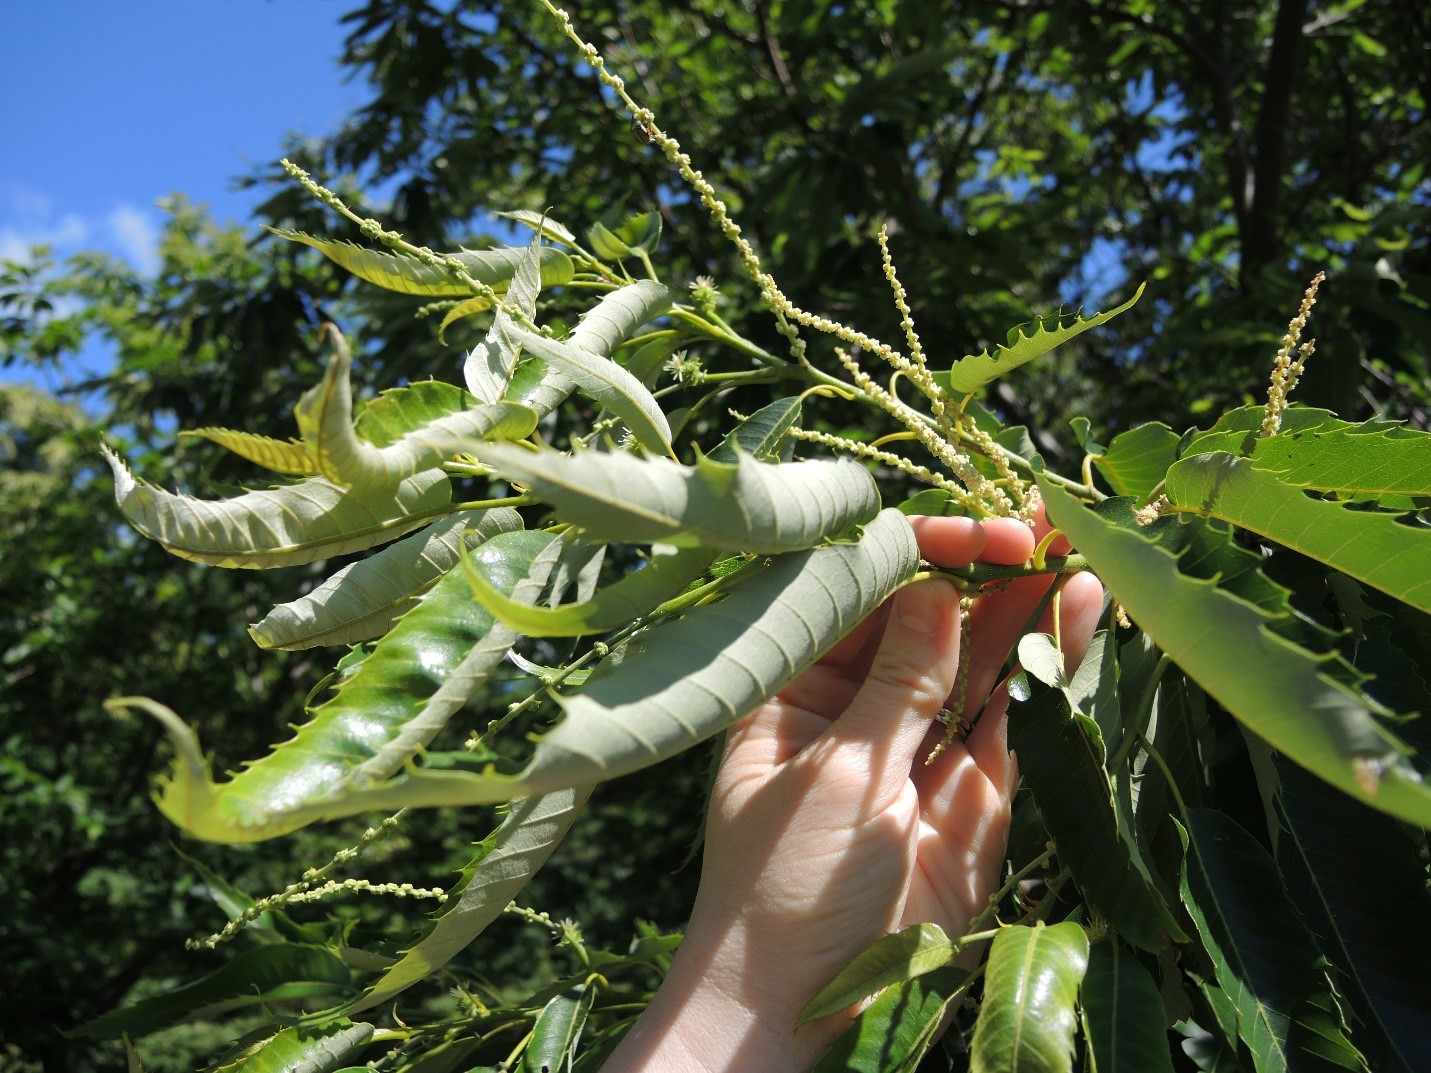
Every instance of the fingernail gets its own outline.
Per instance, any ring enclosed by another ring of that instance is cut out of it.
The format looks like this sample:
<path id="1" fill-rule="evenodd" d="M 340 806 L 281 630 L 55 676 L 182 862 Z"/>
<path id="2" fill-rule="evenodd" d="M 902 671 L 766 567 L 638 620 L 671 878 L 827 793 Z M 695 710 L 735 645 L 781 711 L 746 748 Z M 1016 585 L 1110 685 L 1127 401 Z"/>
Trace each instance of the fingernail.
<path id="1" fill-rule="evenodd" d="M 932 633 L 939 629 L 942 624 L 947 607 L 945 585 L 922 582 L 904 587 L 896 596 L 894 610 L 900 624 L 907 629 L 920 632 Z"/>

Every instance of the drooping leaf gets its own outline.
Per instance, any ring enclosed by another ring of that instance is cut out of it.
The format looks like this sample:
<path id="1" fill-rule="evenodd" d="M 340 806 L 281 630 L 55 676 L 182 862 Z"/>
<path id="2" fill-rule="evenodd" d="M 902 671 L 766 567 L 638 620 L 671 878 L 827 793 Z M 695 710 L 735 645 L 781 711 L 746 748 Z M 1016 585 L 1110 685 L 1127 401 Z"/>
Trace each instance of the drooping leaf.
<path id="1" fill-rule="evenodd" d="M 508 338 L 528 354 L 547 364 L 575 384 L 585 394 L 619 417 L 647 450 L 659 454 L 670 454 L 671 428 L 659 403 L 636 377 L 610 358 L 578 348 L 569 341 L 552 339 L 511 325 L 507 330 Z"/>
<path id="2" fill-rule="evenodd" d="M 316 708 L 297 734 L 223 783 L 213 782 L 194 733 L 173 712 L 151 701 L 134 698 L 109 702 L 111 707 L 139 707 L 160 720 L 179 751 L 173 774 L 161 782 L 159 808 L 172 821 L 196 837 L 219 842 L 257 841 L 295 830 L 316 819 L 346 814 L 344 801 L 367 786 L 381 783 L 413 758 L 474 693 L 516 638 L 473 601 L 465 574 L 455 569 L 433 588 L 338 685 L 332 698 Z M 534 599 L 544 585 L 555 555 L 550 534 L 529 532 L 522 541 L 510 541 L 488 570 L 503 586 Z M 484 556 L 483 545 L 470 554 Z"/>
<path id="3" fill-rule="evenodd" d="M 1287 895 L 1274 861 L 1256 841 L 1227 815 L 1210 809 L 1194 809 L 1189 813 L 1181 894 L 1221 986 L 1235 1012 L 1238 1036 L 1249 1049 L 1260 1071 L 1340 1068 L 1365 1071 L 1365 1061 L 1346 1036 L 1327 973 L 1327 965 Z"/>
<path id="4" fill-rule="evenodd" d="M 702 459 L 692 468 L 661 458 L 637 458 L 628 454 L 585 451 L 570 456 L 553 451 L 532 452 L 514 446 L 494 443 L 483 448 L 480 459 L 505 476 L 521 483 L 554 508 L 562 520 L 581 526 L 588 539 L 720 548 L 753 553 L 771 553 L 809 547 L 873 516 L 879 508 L 879 492 L 867 470 L 857 463 L 816 460 L 776 465 L 744 457 L 733 465 Z"/>
<path id="5" fill-rule="evenodd" d="M 1070 921 L 1049 927 L 1040 921 L 1032 927 L 1016 925 L 1001 930 L 992 942 L 986 973 L 984 993 L 971 1044 L 971 1073 L 1068 1073 L 1072 1068 L 1077 996 L 1088 963 L 1089 943 L 1081 925 Z"/>
<path id="6" fill-rule="evenodd" d="M 1085 1033 L 1092 1051 L 1098 1073 L 1172 1073 L 1167 1034 L 1164 1028 L 1163 1005 L 1156 983 L 1135 957 L 1111 938 L 1092 945 L 1080 996 Z"/>
<path id="7" fill-rule="evenodd" d="M 1166 424 L 1149 423 L 1137 426 L 1114 437 L 1104 452 L 1094 454 L 1092 461 L 1117 495 L 1134 497 L 1142 501 L 1162 482 L 1177 456 L 1176 451 L 1179 438 Z"/>
<path id="8" fill-rule="evenodd" d="M 1249 460 L 1219 453 L 1185 456 L 1168 472 L 1167 493 L 1177 507 L 1206 514 L 1249 530 L 1328 565 L 1421 610 L 1431 612 L 1431 529 L 1400 522 L 1393 514 L 1349 509 L 1337 502 L 1315 498 L 1258 468 Z"/>
<path id="9" fill-rule="evenodd" d="M 541 247 L 539 237 L 535 237 L 515 275 L 503 305 L 498 309 L 488 334 L 468 355 L 464 363 L 464 379 L 473 395 L 484 402 L 495 403 L 503 399 L 520 354 L 520 343 L 511 334 L 516 325 L 508 306 L 514 307 L 530 321 L 535 317 L 537 298 L 540 290 L 539 255 Z M 449 323 L 445 318 L 442 328 Z"/>
<path id="10" fill-rule="evenodd" d="M 411 767 L 402 774 L 367 789 L 345 783 L 343 790 L 287 810 L 269 821 L 290 830 L 305 823 L 376 809 L 494 803 L 604 781 L 655 764 L 715 734 L 787 685 L 911 576 L 918 565 L 918 549 L 907 519 L 891 508 L 865 527 L 858 542 L 836 544 L 778 557 L 731 584 L 725 596 L 651 630 L 603 677 L 591 677 L 584 691 L 558 698 L 566 717 L 540 741 L 530 762 L 517 774 L 459 769 L 467 754 L 440 757 L 451 767 Z M 164 797 L 201 803 L 205 811 L 183 810 L 187 830 L 199 819 L 228 840 L 235 836 L 230 817 L 214 811 L 213 800 L 233 783 L 212 784 L 194 733 L 165 708 L 143 702 L 169 732 L 181 755 Z"/>
<path id="11" fill-rule="evenodd" d="M 136 480 L 116 454 L 102 448 L 114 474 L 116 501 L 133 526 L 177 556 L 222 567 L 259 569 L 302 564 L 372 547 L 399 537 L 450 511 L 450 483 L 439 470 L 414 474 L 391 488 L 345 489 L 321 477 L 212 502 L 169 492 Z"/>
<path id="12" fill-rule="evenodd" d="M 1128 309 L 1140 299 L 1145 285 L 1141 285 L 1133 297 L 1114 309 L 1085 318 L 1078 314 L 1054 314 L 1036 319 L 1010 330 L 1005 345 L 959 359 L 948 372 L 936 372 L 935 378 L 945 390 L 961 395 L 971 394 L 990 382 L 1031 361 L 1043 356 L 1083 332 L 1107 322 Z"/>
<path id="13" fill-rule="evenodd" d="M 472 452 L 490 438 L 520 439 L 530 434 L 537 424 L 536 412 L 515 403 L 492 403 L 440 417 L 403 435 L 399 440 L 382 447 L 362 439 L 354 428 L 350 375 L 351 358 L 345 342 L 335 332 L 335 352 L 322 381 L 303 396 L 296 409 L 299 426 L 322 475 L 338 484 L 354 487 L 390 487 L 405 478 L 436 466 L 454 454 Z"/>
<path id="14" fill-rule="evenodd" d="M 1119 828 L 1101 750 L 1094 747 L 1084 727 L 1075 720 L 1065 693 L 1029 676 L 1010 682 L 1011 709 L 1008 725 L 1009 746 L 1017 753 L 1024 780 L 1031 789 L 1047 829 L 1057 845 L 1060 860 L 1067 866 L 1091 905 L 1132 945 L 1156 953 L 1168 936 L 1180 942 L 1186 939 L 1160 893 L 1134 861 L 1139 851 Z"/>
<path id="15" fill-rule="evenodd" d="M 248 1048 L 241 1056 L 211 1069 L 209 1073 L 332 1073 L 351 1055 L 370 1040 L 374 1033 L 374 1025 L 344 1023 L 315 1028 L 288 1027 Z"/>
<path id="16" fill-rule="evenodd" d="M 914 924 L 899 932 L 882 937 L 862 953 L 810 1001 L 800 1015 L 801 1023 L 837 1013 L 894 985 L 906 982 L 945 965 L 958 953 L 958 948 L 936 924 Z"/>
<path id="17" fill-rule="evenodd" d="M 968 976 L 963 970 L 948 966 L 887 990 L 857 1016 L 850 1028 L 835 1041 L 816 1065 L 811 1073 L 848 1073 L 852 1071 L 878 1070 L 882 1073 L 912 1073 L 935 1039 L 949 1007 L 950 996 Z"/>
<path id="18" fill-rule="evenodd" d="M 700 548 L 679 549 L 664 545 L 655 545 L 647 564 L 597 593 L 589 600 L 547 608 L 519 602 L 504 594 L 488 580 L 474 560 L 469 578 L 478 601 L 501 622 L 522 634 L 535 637 L 578 636 L 604 633 L 651 612 L 662 602 L 679 593 L 710 565 L 716 553 Z"/>
<path id="19" fill-rule="evenodd" d="M 523 1054 L 520 1073 L 570 1073 L 582 1032 L 597 994 L 596 988 L 588 985 L 579 985 L 565 991 L 549 1000 L 533 1028 L 531 1040 Z"/>
<path id="20" fill-rule="evenodd" d="M 1422 826 L 1431 824 L 1431 792 L 1402 758 L 1409 750 L 1378 721 L 1385 713 L 1367 697 L 1324 673 L 1333 657 L 1315 654 L 1273 631 L 1278 614 L 1220 589 L 1215 581 L 1182 574 L 1176 556 L 1156 542 L 1157 536 L 1089 510 L 1051 482 L 1039 481 L 1050 518 L 1090 562 L 1102 581 L 1145 633 L 1191 677 L 1251 731 L 1301 765 L 1367 804 Z"/>
<path id="21" fill-rule="evenodd" d="M 565 836 L 593 789 L 589 785 L 513 802 L 501 826 L 479 846 L 477 854 L 426 931 L 348 1011 L 357 1012 L 379 1006 L 439 969 L 468 946 L 507 906 L 545 862 Z"/>
<path id="22" fill-rule="evenodd" d="M 352 644 L 382 636 L 399 616 L 458 562 L 466 535 L 468 548 L 502 533 L 522 528 L 520 515 L 506 507 L 486 510 L 458 512 L 436 522 L 429 527 L 339 571 L 299 599 L 274 607 L 262 620 L 250 627 L 249 633 L 261 648 L 297 650 L 324 645 Z"/>
<path id="23" fill-rule="evenodd" d="M 370 249 L 343 241 L 325 239 L 290 230 L 270 227 L 270 231 L 282 238 L 308 245 L 365 281 L 405 294 L 440 297 L 473 295 L 473 288 L 440 265 L 428 265 L 410 256 Z M 484 250 L 461 250 L 440 256 L 455 258 L 470 277 L 500 292 L 506 290 L 526 251 L 523 247 L 503 248 Z M 559 286 L 569 281 L 575 272 L 571 259 L 561 250 L 546 246 L 541 252 L 541 280 L 544 287 Z"/>
<path id="24" fill-rule="evenodd" d="M 65 1034 L 75 1037 L 118 1038 L 124 1033 L 136 1039 L 187 1019 L 211 1018 L 227 1012 L 279 1001 L 319 997 L 331 999 L 351 986 L 351 972 L 345 964 L 325 948 L 292 944 L 269 944 L 241 952 L 210 974 L 185 985 L 120 1008 L 88 1022 Z"/>
<path id="25" fill-rule="evenodd" d="M 236 430 L 210 427 L 183 431 L 179 436 L 196 437 L 211 441 L 246 459 L 275 472 L 291 475 L 307 476 L 318 474 L 317 463 L 307 445 L 300 440 L 283 440 Z"/>

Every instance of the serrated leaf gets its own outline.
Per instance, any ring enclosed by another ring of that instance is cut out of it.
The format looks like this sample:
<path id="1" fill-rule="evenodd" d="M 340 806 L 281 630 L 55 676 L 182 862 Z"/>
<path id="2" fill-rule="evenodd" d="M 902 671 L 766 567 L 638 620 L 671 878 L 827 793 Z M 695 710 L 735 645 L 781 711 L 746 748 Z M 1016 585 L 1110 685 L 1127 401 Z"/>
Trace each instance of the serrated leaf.
<path id="1" fill-rule="evenodd" d="M 1010 748 L 1018 754 L 1020 771 L 1057 846 L 1060 860 L 1068 868 L 1089 902 L 1129 943 L 1156 954 L 1168 936 L 1179 942 L 1186 939 L 1163 898 L 1134 860 L 1138 850 L 1119 829 L 1110 787 L 1104 772 L 1102 751 L 1074 719 L 1065 694 L 1032 677 L 1010 683 L 1011 708 L 1007 731 Z"/>
<path id="2" fill-rule="evenodd" d="M 1132 307 L 1141 297 L 1146 285 L 1140 285 L 1133 297 L 1114 309 L 1085 318 L 1078 314 L 1055 314 L 1039 318 L 1010 330 L 1006 344 L 976 355 L 968 355 L 956 361 L 948 372 L 937 372 L 933 375 L 942 388 L 958 395 L 971 394 L 990 382 L 1027 363 L 1045 355 L 1085 331 L 1105 323 Z"/>
<path id="3" fill-rule="evenodd" d="M 499 218 L 510 219 L 531 229 L 549 240 L 571 246 L 575 245 L 576 237 L 568 228 L 543 214 L 527 210 L 512 210 L 493 214 Z"/>
<path id="4" fill-rule="evenodd" d="M 579 1040 L 597 993 L 596 987 L 578 985 L 563 992 L 548 1001 L 532 1030 L 532 1038 L 522 1056 L 521 1073 L 569 1073 L 576 1055 Z"/>
<path id="5" fill-rule="evenodd" d="M 1114 437 L 1105 451 L 1093 455 L 1093 463 L 1117 495 L 1134 497 L 1142 501 L 1163 481 L 1169 468 L 1176 459 L 1179 437 L 1164 423 L 1150 423 L 1137 426 Z"/>
<path id="6" fill-rule="evenodd" d="M 296 650 L 325 645 L 352 644 L 379 637 L 460 559 L 465 535 L 469 547 L 502 533 L 522 528 L 521 516 L 506 507 L 480 511 L 460 511 L 360 561 L 342 568 L 302 598 L 276 606 L 248 631 L 260 648 Z"/>
<path id="7" fill-rule="evenodd" d="M 508 308 L 514 308 L 530 321 L 535 316 L 537 300 L 541 285 L 539 269 L 540 236 L 534 238 L 514 277 L 503 305 L 498 309 L 487 335 L 468 355 L 464 363 L 464 379 L 473 395 L 484 402 L 495 403 L 503 399 L 520 354 L 520 344 L 511 334 L 517 324 Z"/>
<path id="8" fill-rule="evenodd" d="M 289 1027 L 255 1044 L 236 1059 L 211 1068 L 210 1073 L 333 1073 L 345 1059 L 369 1041 L 375 1032 L 373 1024 L 333 1024 L 318 1028 Z"/>
<path id="9" fill-rule="evenodd" d="M 315 819 L 346 814 L 342 802 L 365 787 L 382 783 L 411 760 L 477 690 L 513 643 L 516 634 L 498 624 L 474 601 L 464 572 L 453 570 L 432 589 L 337 686 L 333 697 L 312 711 L 312 718 L 291 738 L 223 783 L 213 782 L 194 733 L 169 709 L 139 697 L 110 701 L 108 707 L 138 707 L 159 720 L 169 732 L 179 754 L 172 774 L 161 782 L 158 807 L 173 822 L 196 837 L 218 842 L 252 842 L 296 830 Z M 510 541 L 489 568 L 489 577 L 502 577 L 502 585 L 533 600 L 541 590 L 558 551 L 550 534 L 525 532 L 523 542 Z M 485 545 L 470 554 L 484 557 Z"/>
<path id="10" fill-rule="evenodd" d="M 671 428 L 659 403 L 638 379 L 611 359 L 579 348 L 568 341 L 559 341 L 513 326 L 507 329 L 507 336 L 526 353 L 550 366 L 576 385 L 585 394 L 621 419 L 644 448 L 658 454 L 670 454 Z"/>
<path id="11" fill-rule="evenodd" d="M 590 599 L 549 608 L 519 602 L 506 595 L 486 577 L 481 567 L 474 564 L 468 576 L 477 600 L 501 622 L 520 633 L 534 637 L 580 636 L 605 633 L 651 612 L 661 603 L 683 591 L 690 582 L 701 576 L 716 554 L 701 548 L 679 549 L 664 545 L 656 545 L 647 564 L 598 592 Z"/>
<path id="12" fill-rule="evenodd" d="M 1092 944 L 1080 995 L 1085 1034 L 1094 1057 L 1097 1073 L 1169 1073 L 1173 1071 L 1163 1017 L 1163 1003 L 1156 983 L 1135 957 L 1111 939 Z"/>
<path id="13" fill-rule="evenodd" d="M 342 790 L 274 815 L 267 821 L 289 831 L 305 823 L 377 809 L 495 803 L 615 778 L 665 759 L 715 734 L 789 684 L 912 575 L 918 564 L 918 548 L 907 520 L 891 508 L 866 525 L 857 543 L 834 544 L 780 557 L 732 584 L 722 600 L 696 607 L 680 619 L 663 623 L 645 634 L 635 655 L 621 654 L 610 674 L 590 680 L 584 692 L 558 697 L 566 717 L 540 741 L 530 762 L 517 774 L 455 769 L 466 755 L 446 757 L 454 768 L 414 767 L 380 785 L 361 789 L 347 780 Z M 233 783 L 213 784 L 195 735 L 173 713 L 151 702 L 127 701 L 110 704 L 142 706 L 164 724 L 181 755 L 163 796 L 203 806 L 176 811 L 187 830 L 202 822 L 205 837 L 234 838 L 232 817 L 214 811 L 213 799 Z"/>
<path id="14" fill-rule="evenodd" d="M 1087 965 L 1089 946 L 1082 926 L 1070 921 L 1049 927 L 1040 922 L 1031 927 L 1016 925 L 1001 930 L 992 943 L 986 971 L 984 993 L 971 1044 L 971 1073 L 1068 1073 L 1072 1068 L 1077 996 Z"/>
<path id="15" fill-rule="evenodd" d="M 783 447 L 788 441 L 788 433 L 799 421 L 801 413 L 801 398 L 797 396 L 777 400 L 767 404 L 748 417 L 707 456 L 713 461 L 731 463 L 736 462 L 740 453 L 748 454 L 761 461 L 773 461 L 781 456 Z"/>
<path id="16" fill-rule="evenodd" d="M 846 1009 L 892 986 L 912 980 L 947 964 L 960 950 L 936 924 L 914 924 L 899 932 L 882 937 L 859 955 L 828 985 L 811 1000 L 800 1014 L 800 1023 L 828 1016 Z"/>
<path id="17" fill-rule="evenodd" d="M 849 1073 L 853 1071 L 879 1070 L 883 1073 L 912 1073 L 935 1039 L 948 1011 L 950 996 L 968 976 L 961 968 L 945 967 L 886 991 L 856 1017 L 853 1024 L 830 1046 L 811 1073 Z"/>
<path id="18" fill-rule="evenodd" d="M 1223 412 L 1211 428 L 1184 437 L 1185 441 L 1180 444 L 1179 456 L 1202 453 L 1222 452 L 1245 456 L 1252 454 L 1261 438 L 1261 428 L 1265 410 L 1264 406 L 1244 406 Z M 1280 435 L 1312 431 L 1328 431 L 1353 427 L 1328 410 L 1308 407 L 1292 406 L 1283 412 Z"/>
<path id="19" fill-rule="evenodd" d="M 454 276 L 441 265 L 427 265 L 413 257 L 366 248 L 348 242 L 321 238 L 291 230 L 269 227 L 269 231 L 282 238 L 310 246 L 365 281 L 404 294 L 439 297 L 458 297 L 474 294 L 472 287 Z M 500 292 L 506 289 L 526 251 L 520 247 L 502 247 L 488 250 L 462 250 L 438 256 L 455 258 L 471 278 Z M 559 286 L 569 281 L 575 272 L 570 256 L 557 249 L 545 246 L 541 254 L 541 280 L 544 287 Z"/>
<path id="20" fill-rule="evenodd" d="M 1195 681 L 1252 732 L 1322 778 L 1365 803 L 1422 826 L 1431 825 L 1431 792 L 1401 758 L 1410 750 L 1378 721 L 1387 714 L 1369 698 L 1325 674 L 1333 657 L 1319 656 L 1273 631 L 1281 615 L 1221 590 L 1213 579 L 1194 578 L 1180 572 L 1177 557 L 1156 543 L 1157 535 L 1122 525 L 1087 509 L 1051 482 L 1039 481 L 1050 520 L 1065 533 L 1142 630 Z"/>
<path id="21" fill-rule="evenodd" d="M 295 410 L 301 432 L 323 476 L 336 483 L 352 487 L 389 487 L 410 476 L 437 466 L 451 455 L 473 452 L 490 438 L 522 439 L 535 429 L 537 414 L 529 408 L 512 403 L 487 404 L 433 419 L 383 447 L 361 438 L 354 426 L 350 377 L 350 355 L 345 342 L 335 332 L 335 353 L 320 383 L 305 393 Z"/>
<path id="22" fill-rule="evenodd" d="M 215 971 L 195 981 L 102 1015 L 65 1034 L 73 1038 L 118 1038 L 124 1033 L 136 1039 L 187 1019 L 211 1018 L 230 1011 L 286 1000 L 323 996 L 332 998 L 334 991 L 349 988 L 352 974 L 340 959 L 322 947 L 287 944 L 269 944 L 239 953 Z"/>
<path id="23" fill-rule="evenodd" d="M 249 492 L 227 500 L 209 501 L 169 492 L 136 480 L 121 459 L 107 448 L 101 448 L 114 473 L 116 502 L 133 527 L 180 557 L 221 567 L 260 569 L 303 564 L 364 549 L 393 540 L 450 511 L 450 483 L 440 471 L 429 471 L 408 477 L 393 488 L 344 488 L 318 476 L 290 485 Z"/>
<path id="24" fill-rule="evenodd" d="M 385 1003 L 410 986 L 438 970 L 470 944 L 496 918 L 543 865 L 575 821 L 593 789 L 587 785 L 513 802 L 500 827 L 478 847 L 478 854 L 418 942 L 406 951 L 352 1007 L 349 1013 L 366 1010 Z"/>
<path id="25" fill-rule="evenodd" d="M 1212 810 L 1196 809 L 1188 813 L 1182 886 L 1183 900 L 1215 970 L 1217 981 L 1234 1008 L 1238 1035 L 1250 1051 L 1260 1073 L 1313 1068 L 1366 1069 L 1364 1059 L 1346 1038 L 1322 957 L 1285 892 L 1275 862 L 1253 838 L 1226 815 Z"/>
<path id="26" fill-rule="evenodd" d="M 779 552 L 809 547 L 873 517 L 879 508 L 879 492 L 864 466 L 848 461 L 813 460 L 784 464 L 761 463 L 746 455 L 733 465 L 702 459 L 692 468 L 661 458 L 638 458 L 626 453 L 531 451 L 495 442 L 483 448 L 480 458 L 499 473 L 530 488 L 536 496 L 552 506 L 561 520 L 583 527 L 586 539 L 720 548 L 752 553 Z"/>
<path id="27" fill-rule="evenodd" d="M 1431 496 L 1431 434 L 1370 421 L 1362 425 L 1339 425 L 1323 431 L 1287 431 L 1258 440 L 1251 456 L 1253 467 L 1270 473 L 1286 484 L 1334 492 Z"/>
<path id="28" fill-rule="evenodd" d="M 300 440 L 282 440 L 237 430 L 210 427 L 179 432 L 181 437 L 194 437 L 209 440 L 248 460 L 275 472 L 292 475 L 308 476 L 318 473 L 317 463 L 307 445 Z"/>
<path id="29" fill-rule="evenodd" d="M 473 395 L 454 385 L 437 380 L 426 380 L 383 391 L 356 410 L 353 426 L 356 435 L 377 447 L 386 447 L 398 442 L 407 435 L 439 419 L 475 408 L 479 404 Z"/>
<path id="30" fill-rule="evenodd" d="M 1401 522 L 1392 514 L 1350 509 L 1338 502 L 1314 498 L 1242 458 L 1220 453 L 1186 456 L 1169 470 L 1166 492 L 1176 507 L 1209 515 L 1251 531 L 1326 564 L 1423 611 L 1431 611 L 1431 529 Z"/>

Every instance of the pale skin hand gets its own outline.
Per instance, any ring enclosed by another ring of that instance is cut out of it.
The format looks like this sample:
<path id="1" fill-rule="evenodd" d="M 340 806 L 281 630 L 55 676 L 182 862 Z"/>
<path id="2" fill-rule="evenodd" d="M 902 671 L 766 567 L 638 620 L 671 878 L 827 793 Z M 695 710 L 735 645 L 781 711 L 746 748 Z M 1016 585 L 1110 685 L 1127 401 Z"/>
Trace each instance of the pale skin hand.
<path id="1" fill-rule="evenodd" d="M 654 1001 L 604 1067 L 605 1073 L 664 1070 L 793 1073 L 810 1068 L 849 1022 L 849 1013 L 795 1028 L 800 1009 L 876 938 L 916 922 L 936 923 L 952 936 L 962 935 L 996 888 L 1007 842 L 1010 803 L 1018 775 L 1006 748 L 1006 691 L 990 693 L 1006 656 L 1048 587 L 1047 579 L 1028 579 L 978 601 L 972 611 L 970 665 L 965 714 L 984 713 L 966 743 L 955 740 L 931 766 L 924 763 L 944 727 L 932 723 L 953 690 L 959 651 L 958 593 L 945 581 L 927 580 L 908 586 L 781 694 L 732 727 L 710 806 L 701 884 L 689 928 L 673 966 Z M 977 561 L 1017 565 L 1032 554 L 1036 533 L 1015 520 L 913 519 L 923 558 L 951 569 Z M 1064 585 L 1059 622 L 1070 672 L 1085 651 L 1102 603 L 1097 579 L 1079 574 Z"/>

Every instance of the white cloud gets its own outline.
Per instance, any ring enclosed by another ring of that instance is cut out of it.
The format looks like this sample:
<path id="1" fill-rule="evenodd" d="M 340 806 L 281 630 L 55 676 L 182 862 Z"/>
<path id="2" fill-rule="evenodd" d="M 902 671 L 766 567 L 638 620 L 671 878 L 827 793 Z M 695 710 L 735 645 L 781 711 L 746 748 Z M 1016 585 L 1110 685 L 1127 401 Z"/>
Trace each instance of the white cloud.
<path id="1" fill-rule="evenodd" d="M 159 249 L 160 233 L 149 213 L 133 205 L 121 204 L 110 213 L 107 219 L 109 229 L 122 254 L 141 272 L 147 275 L 156 273 L 160 265 Z"/>
<path id="2" fill-rule="evenodd" d="M 46 245 L 62 256 L 73 251 L 88 239 L 92 229 L 81 216 L 72 212 L 57 214 L 51 198 L 40 192 L 17 186 L 8 186 L 0 190 L 0 258 L 23 263 L 28 262 L 33 246 Z"/>

